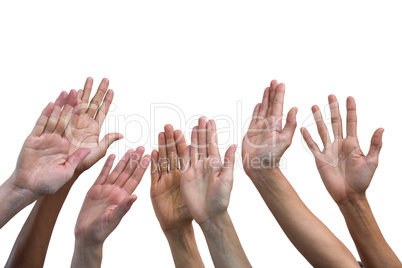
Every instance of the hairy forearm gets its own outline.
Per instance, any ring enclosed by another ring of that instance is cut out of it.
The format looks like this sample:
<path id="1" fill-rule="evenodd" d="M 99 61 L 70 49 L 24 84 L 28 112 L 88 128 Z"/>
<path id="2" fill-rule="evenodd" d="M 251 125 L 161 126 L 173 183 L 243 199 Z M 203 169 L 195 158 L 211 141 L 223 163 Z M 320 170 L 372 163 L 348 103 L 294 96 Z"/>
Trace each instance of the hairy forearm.
<path id="1" fill-rule="evenodd" d="M 223 214 L 211 219 L 200 225 L 201 227 L 207 242 L 211 256 L 213 260 L 215 267 L 251 267 L 251 266 L 243 249 L 240 242 L 228 213 L 227 212 Z"/>
<path id="2" fill-rule="evenodd" d="M 35 201 L 40 196 L 36 196 L 27 190 L 22 189 L 15 186 L 12 181 L 14 180 L 13 175 L 0 186 L 0 229 L 12 218 L 20 211 L 28 205 Z"/>
<path id="3" fill-rule="evenodd" d="M 86 243 L 82 241 L 78 238 L 76 238 L 75 247 L 72 261 L 71 266 L 71 268 L 83 268 L 81 267 L 90 268 L 97 268 L 101 267 L 102 257 L 103 244 L 102 244 L 95 246 L 89 246 L 84 244 Z"/>
<path id="4" fill-rule="evenodd" d="M 354 241 L 365 268 L 380 267 L 402 267 L 402 265 L 400 261 L 388 244 L 384 238 L 376 221 L 370 207 L 367 199 L 365 195 L 357 195 L 341 201 L 338 205 L 344 217 L 350 233 Z"/>
<path id="5" fill-rule="evenodd" d="M 359 267 L 359 266 L 351 253 L 332 233 L 305 205 L 279 169 L 274 169 L 267 172 L 256 174 L 252 174 L 250 177 L 279 224 L 292 243 L 307 260 L 315 267 Z"/>
<path id="6" fill-rule="evenodd" d="M 191 224 L 185 227 L 178 229 L 171 230 L 167 232 L 164 232 L 169 244 L 172 254 L 174 261 L 176 267 L 204 267 L 203 262 L 199 253 L 194 234 L 193 226 Z"/>
<path id="7" fill-rule="evenodd" d="M 7 262 L 6 267 L 28 267 L 36 268 L 43 267 L 48 247 L 51 237 L 57 218 L 71 187 L 80 174 L 74 174 L 74 177 L 68 182 L 58 191 L 54 194 L 42 197 L 36 203 L 20 232 L 16 240 Z"/>

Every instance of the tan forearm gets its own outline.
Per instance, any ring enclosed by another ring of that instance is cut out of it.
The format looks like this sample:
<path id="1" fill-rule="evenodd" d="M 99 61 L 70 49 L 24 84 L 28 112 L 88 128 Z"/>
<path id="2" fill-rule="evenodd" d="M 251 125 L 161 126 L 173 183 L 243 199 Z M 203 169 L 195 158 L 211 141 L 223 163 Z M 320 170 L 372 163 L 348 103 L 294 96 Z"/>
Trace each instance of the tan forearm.
<path id="1" fill-rule="evenodd" d="M 261 174 L 250 175 L 250 177 L 277 221 L 289 239 L 304 257 L 315 267 L 359 267 L 356 260 L 350 252 L 333 234 L 305 205 L 279 169 L 277 169 Z"/>
<path id="2" fill-rule="evenodd" d="M 172 254 L 174 261 L 176 267 L 204 267 L 196 242 L 194 234 L 193 226 L 191 224 L 188 226 L 183 228 L 172 230 L 164 233 L 169 243 Z"/>
<path id="3" fill-rule="evenodd" d="M 228 213 L 227 212 L 214 218 L 200 225 L 206 239 L 215 267 L 251 267 L 247 257 L 242 247 L 231 220 Z"/>
<path id="4" fill-rule="evenodd" d="M 388 244 L 384 238 L 376 221 L 370 207 L 367 199 L 365 195 L 357 195 L 342 201 L 338 204 L 347 224 L 350 233 L 354 241 L 365 268 L 373 268 L 381 267 L 400 268 L 402 265 L 400 261 Z"/>

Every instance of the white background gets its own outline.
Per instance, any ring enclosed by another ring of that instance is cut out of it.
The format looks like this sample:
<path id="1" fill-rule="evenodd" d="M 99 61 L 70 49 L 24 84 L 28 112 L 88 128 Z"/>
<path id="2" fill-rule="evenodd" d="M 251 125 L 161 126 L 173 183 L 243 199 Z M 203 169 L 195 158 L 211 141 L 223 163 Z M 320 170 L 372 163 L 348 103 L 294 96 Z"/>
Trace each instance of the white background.
<path id="1" fill-rule="evenodd" d="M 284 173 L 307 205 L 334 233 L 359 258 L 339 210 L 326 191 L 316 169 L 314 160 L 302 142 L 299 128 L 311 114 L 310 107 L 315 104 L 325 108 L 328 94 L 335 93 L 340 101 L 342 116 L 346 117 L 345 100 L 350 94 L 356 98 L 358 110 L 358 135 L 363 151 L 367 153 L 372 133 L 379 127 L 385 127 L 383 148 L 378 169 L 368 191 L 369 200 L 385 238 L 397 254 L 402 258 L 401 179 L 400 170 L 401 130 L 400 107 L 402 66 L 401 11 L 400 1 L 251 1 L 67 1 L 2 1 L 0 5 L 0 72 L 2 93 L 1 118 L 1 183 L 12 173 L 21 146 L 44 106 L 55 99 L 62 90 L 81 89 L 87 76 L 93 77 L 95 89 L 103 77 L 109 78 L 111 88 L 115 90 L 115 106 L 103 130 L 118 131 L 127 137 L 108 150 L 121 158 L 128 147 L 145 146 L 147 153 L 156 147 L 154 140 L 165 124 L 170 123 L 188 133 L 195 122 L 184 121 L 201 114 L 211 118 L 227 116 L 233 120 L 231 128 L 219 135 L 222 146 L 221 155 L 232 142 L 240 145 L 244 133 L 243 126 L 272 78 L 286 83 L 285 110 L 298 106 L 298 127 L 292 145 L 285 154 L 286 166 Z M 235 179 L 229 211 L 245 250 L 253 267 L 310 267 L 285 236 L 239 164 L 235 171 Z M 149 195 L 150 177 L 148 170 L 136 192 L 138 199 L 129 213 L 105 243 L 103 267 L 174 267 L 168 245 L 153 211 Z M 59 216 L 48 251 L 45 267 L 69 267 L 74 245 L 74 225 L 85 194 L 96 178 L 105 160 L 105 158 L 81 176 L 71 191 Z M 28 206 L 0 230 L 0 265 L 5 263 L 15 239 L 32 207 Z M 213 267 L 204 238 L 198 227 L 194 223 L 199 248 L 206 267 Z M 168 103 L 176 106 L 186 116 L 181 118 L 173 109 L 161 109 L 151 118 L 152 103 Z M 228 123 L 217 121 L 218 128 L 228 127 Z M 140 117 L 148 124 L 136 123 Z M 316 130 L 311 128 L 317 140 Z"/>

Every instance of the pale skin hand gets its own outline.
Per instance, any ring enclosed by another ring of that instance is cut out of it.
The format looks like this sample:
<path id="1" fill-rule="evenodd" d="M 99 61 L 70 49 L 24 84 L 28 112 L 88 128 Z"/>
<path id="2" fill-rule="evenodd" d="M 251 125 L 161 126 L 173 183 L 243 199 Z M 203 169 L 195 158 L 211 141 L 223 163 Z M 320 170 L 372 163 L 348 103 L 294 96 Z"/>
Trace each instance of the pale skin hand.
<path id="1" fill-rule="evenodd" d="M 100 141 L 99 138 L 101 128 L 107 115 L 114 96 L 113 90 L 108 89 L 109 83 L 108 79 L 104 78 L 101 82 L 95 95 L 89 103 L 89 98 L 91 94 L 93 82 L 92 78 L 87 78 L 83 90 L 78 90 L 78 98 L 81 99 L 84 107 L 79 114 L 79 116 L 74 117 L 66 132 L 73 142 L 74 146 L 70 147 L 72 152 L 80 148 L 90 148 L 91 152 L 78 167 L 79 172 L 81 173 L 92 166 L 104 156 L 109 146 L 116 141 L 123 138 L 123 135 L 118 133 L 110 133 L 106 135 Z"/>
<path id="2" fill-rule="evenodd" d="M 164 232 L 168 240 L 176 267 L 204 267 L 203 263 L 196 244 L 192 223 L 193 219 L 183 199 L 180 187 L 182 172 L 184 169 L 184 151 L 187 146 L 183 134 L 179 129 L 175 131 L 171 125 L 165 125 L 165 132 L 161 132 L 158 137 L 159 146 L 158 151 L 154 150 L 151 155 L 151 198 L 155 213 Z"/>
<path id="3" fill-rule="evenodd" d="M 402 267 L 401 263 L 384 238 L 377 224 L 366 197 L 366 191 L 371 181 L 378 164 L 380 151 L 382 146 L 382 137 L 384 129 L 377 129 L 372 136 L 370 148 L 368 154 L 364 155 L 359 145 L 357 137 L 357 120 L 355 100 L 350 96 L 347 100 L 347 123 L 346 128 L 347 136 L 343 138 L 342 123 L 338 102 L 334 94 L 328 97 L 331 113 L 331 117 L 334 141 L 331 142 L 327 128 L 320 111 L 316 104 L 312 109 L 320 137 L 324 145 L 322 152 L 312 139 L 309 133 L 305 128 L 301 129 L 303 137 L 315 157 L 317 167 L 321 177 L 328 191 L 339 207 L 344 217 L 351 235 L 355 243 L 365 268 L 376 267 Z"/>
<path id="4" fill-rule="evenodd" d="M 90 153 L 90 149 L 79 149 L 74 151 L 70 151 L 71 142 L 64 134 L 67 125 L 74 113 L 73 109 L 76 104 L 77 92 L 73 90 L 69 94 L 62 92 L 56 101 L 55 104 L 51 103 L 44 109 L 33 130 L 24 143 L 17 162 L 16 168 L 13 174 L 13 183 L 17 188 L 24 189 L 36 196 L 40 196 L 54 193 L 71 178 L 78 164 Z"/>
<path id="5" fill-rule="evenodd" d="M 384 130 L 381 128 L 376 130 L 372 137 L 370 149 L 367 155 L 362 152 L 357 137 L 357 127 L 356 105 L 355 101 L 351 96 L 347 100 L 347 136 L 343 139 L 342 122 L 338 101 L 334 95 L 330 95 L 328 98 L 331 111 L 331 118 L 334 137 L 334 141 L 331 142 L 328 130 L 322 116 L 319 108 L 315 105 L 312 109 L 320 137 L 324 145 L 324 149 L 321 151 L 318 146 L 312 139 L 307 129 L 301 128 L 302 135 L 310 149 L 315 157 L 318 170 L 328 191 L 336 203 L 338 203 L 347 198 L 353 195 L 364 195 L 371 181 L 378 164 L 379 155 L 382 144 L 382 137 Z"/>
<path id="6" fill-rule="evenodd" d="M 192 216 L 202 229 L 206 239 L 215 267 L 251 267 L 238 238 L 227 211 L 230 195 L 232 189 L 233 181 L 234 157 L 236 146 L 234 145 L 229 148 L 226 153 L 224 163 L 221 160 L 217 143 L 217 139 L 215 122 L 211 120 L 207 122 L 205 118 L 201 116 L 198 126 L 194 127 L 191 136 L 191 145 L 186 148 L 184 155 L 184 161 L 185 169 L 182 176 L 181 185 L 184 200 Z"/>
<path id="7" fill-rule="evenodd" d="M 78 217 L 75 229 L 76 243 L 72 264 L 72 267 L 100 267 L 102 246 L 105 240 L 118 225 L 123 217 L 128 211 L 133 203 L 138 198 L 134 195 L 131 195 L 139 184 L 150 161 L 150 155 L 143 156 L 144 148 L 140 147 L 136 151 L 129 150 L 116 166 L 114 170 L 110 173 L 112 168 L 115 156 L 111 155 L 107 160 L 97 180 L 88 192 Z M 100 252 L 95 258 L 90 254 L 87 255 L 84 253 L 92 250 Z"/>
<path id="8" fill-rule="evenodd" d="M 102 125 L 107 114 L 111 103 L 113 99 L 113 91 L 108 89 L 109 81 L 105 77 L 100 84 L 94 96 L 89 103 L 89 99 L 92 90 L 93 78 L 87 78 L 84 86 L 84 90 L 79 90 L 76 95 L 78 103 L 83 102 L 67 128 L 66 132 L 68 139 L 76 145 L 70 147 L 69 153 L 73 153 L 81 147 L 90 149 L 90 154 L 82 161 L 78 165 L 72 178 L 59 190 L 55 193 L 41 198 L 36 202 L 35 206 L 23 227 L 14 245 L 13 249 L 7 262 L 7 267 L 20 267 L 29 265 L 31 267 L 43 267 L 50 238 L 59 213 L 72 185 L 84 171 L 89 168 L 105 155 L 107 148 L 115 141 L 124 137 L 120 134 L 116 133 L 107 134 L 100 142 L 99 138 Z"/>
<path id="9" fill-rule="evenodd" d="M 282 128 L 283 107 L 285 88 L 284 84 L 278 84 L 276 80 L 272 80 L 270 87 L 265 90 L 262 102 L 257 104 L 254 110 L 252 120 L 248 131 L 243 139 L 242 150 L 243 165 L 246 173 L 254 172 L 260 169 L 269 168 L 278 168 L 279 162 L 282 156 L 286 150 L 291 144 L 296 124 L 296 120 L 297 108 L 292 108 L 287 115 L 286 125 Z"/>
<path id="10" fill-rule="evenodd" d="M 226 151 L 224 166 L 222 164 L 217 143 L 216 126 L 214 120 L 206 121 L 205 117 L 200 117 L 198 126 L 193 128 L 191 139 L 191 148 L 188 147 L 184 156 L 184 161 L 189 164 L 183 174 L 181 183 L 181 187 L 185 201 L 193 217 L 199 225 L 218 215 L 226 212 L 229 204 L 230 195 L 233 183 L 233 167 L 234 155 L 236 148 L 235 144 Z"/>
<path id="11" fill-rule="evenodd" d="M 246 173 L 251 179 L 274 216 L 289 239 L 307 260 L 315 267 L 358 267 L 357 262 L 349 251 L 305 205 L 279 169 L 279 162 L 282 156 L 291 143 L 296 126 L 296 118 L 297 108 L 292 108 L 288 113 L 285 125 L 282 129 L 283 106 L 285 85 L 276 83 L 275 79 L 265 91 L 262 102 L 256 105 L 250 127 L 244 138 L 242 147 L 243 165 Z"/>

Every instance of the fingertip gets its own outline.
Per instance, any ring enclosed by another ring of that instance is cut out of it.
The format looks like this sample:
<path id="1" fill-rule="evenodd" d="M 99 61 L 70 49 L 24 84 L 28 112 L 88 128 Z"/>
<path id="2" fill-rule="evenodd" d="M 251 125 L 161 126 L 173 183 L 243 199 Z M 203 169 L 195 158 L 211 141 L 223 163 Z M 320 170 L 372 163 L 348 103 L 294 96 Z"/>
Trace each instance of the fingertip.
<path id="1" fill-rule="evenodd" d="M 278 91 L 282 91 L 283 90 L 284 92 L 285 88 L 285 84 L 284 83 L 280 83 L 280 85 L 279 83 L 276 90 Z"/>
<path id="2" fill-rule="evenodd" d="M 173 132 L 173 126 L 170 124 L 166 124 L 164 127 L 165 133 L 166 131 Z"/>
<path id="3" fill-rule="evenodd" d="M 137 146 L 136 153 L 141 154 L 144 152 L 145 152 L 145 148 L 143 146 L 139 146 L 138 148 Z"/>
<path id="4" fill-rule="evenodd" d="M 151 160 L 151 156 L 147 154 L 148 155 L 146 155 L 142 158 L 141 163 L 142 164 L 144 168 L 148 167 L 149 163 L 150 165 Z"/>
<path id="5" fill-rule="evenodd" d="M 178 129 L 174 131 L 174 136 L 176 140 L 177 141 L 181 140 L 184 136 L 181 131 L 182 130 L 178 130 Z"/>
<path id="6" fill-rule="evenodd" d="M 108 78 L 104 77 L 106 78 L 103 78 L 101 83 L 106 86 L 107 84 L 108 86 L 109 82 Z"/>
<path id="7" fill-rule="evenodd" d="M 312 111 L 315 112 L 319 110 L 319 107 L 317 105 L 313 105 L 311 108 Z"/>
<path id="8" fill-rule="evenodd" d="M 198 124 L 201 125 L 206 125 L 207 119 L 205 116 L 201 116 L 198 121 Z"/>
<path id="9" fill-rule="evenodd" d="M 337 99 L 335 95 L 334 94 L 330 94 L 328 97 L 328 101 L 331 103 L 337 101 Z"/>
<path id="10" fill-rule="evenodd" d="M 151 158 L 155 160 L 156 161 L 157 160 L 158 152 L 157 150 L 153 150 L 151 153 Z"/>

